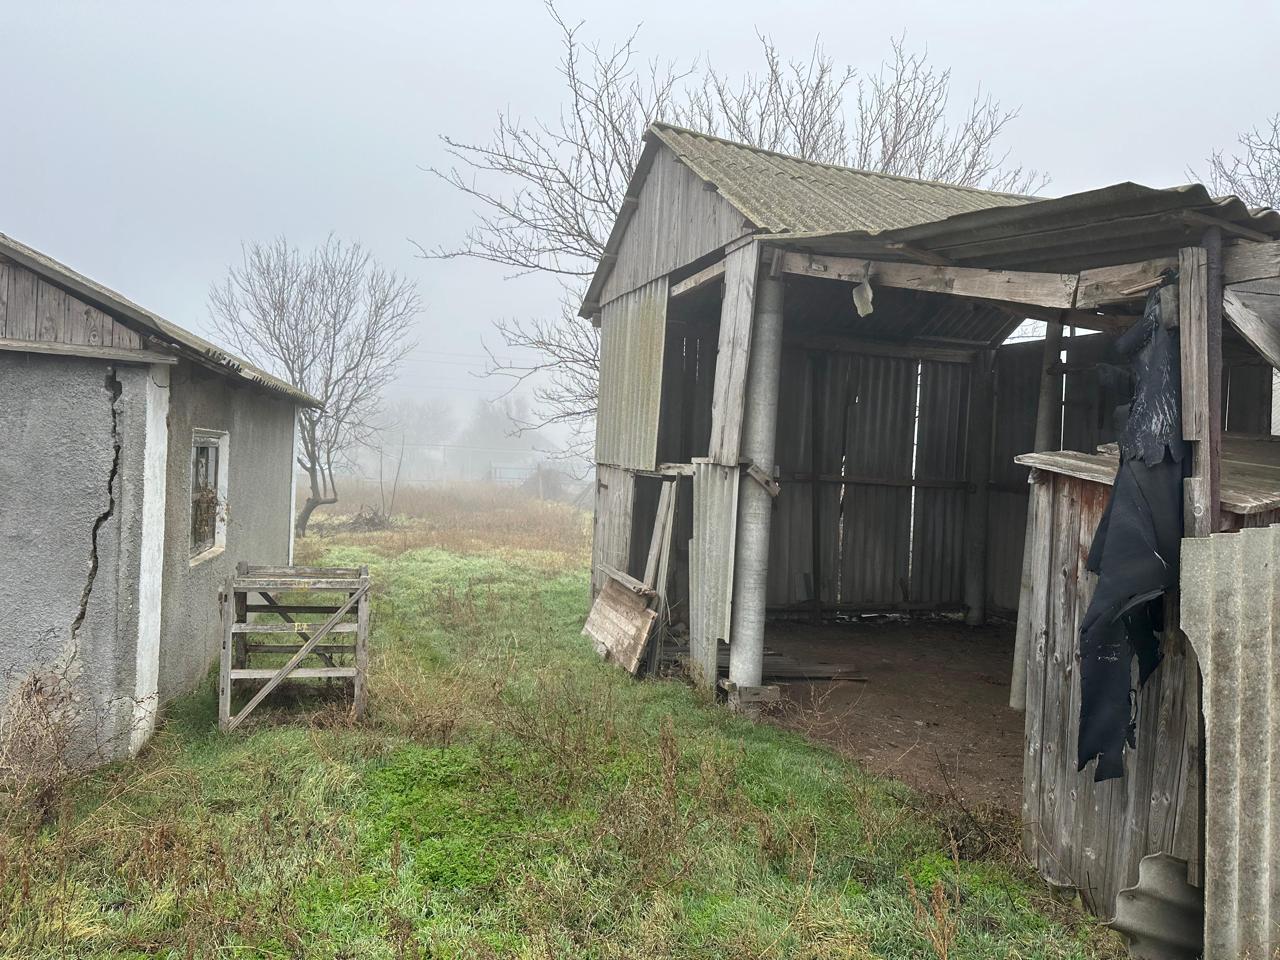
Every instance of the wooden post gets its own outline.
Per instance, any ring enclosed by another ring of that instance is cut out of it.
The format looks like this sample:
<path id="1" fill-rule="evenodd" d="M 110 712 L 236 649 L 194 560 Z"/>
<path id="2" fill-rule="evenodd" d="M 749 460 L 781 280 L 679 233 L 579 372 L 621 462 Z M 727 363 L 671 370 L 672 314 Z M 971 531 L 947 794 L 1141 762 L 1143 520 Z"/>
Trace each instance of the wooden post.
<path id="1" fill-rule="evenodd" d="M 969 487 L 966 518 L 965 585 L 966 623 L 973 627 L 985 623 L 985 609 L 989 480 L 994 411 L 992 386 L 994 355 L 993 351 L 979 351 L 971 365 L 968 423 L 967 476 Z"/>
<path id="2" fill-rule="evenodd" d="M 814 352 L 809 354 L 811 369 L 811 434 L 810 481 L 811 501 L 811 534 L 813 622 L 820 622 L 822 617 L 822 540 L 821 485 L 818 479 L 822 471 L 822 451 L 825 434 L 825 405 L 826 359 L 824 354 Z"/>
<path id="3" fill-rule="evenodd" d="M 233 629 L 235 622 L 236 599 L 233 576 L 228 575 L 221 595 L 222 645 L 220 656 L 219 685 L 219 729 L 226 730 L 230 720 L 232 654 L 234 638 Z"/>
<path id="4" fill-rule="evenodd" d="M 1034 451 L 1041 452 L 1056 449 L 1061 441 L 1062 391 L 1062 374 L 1055 368 L 1060 362 L 1062 323 L 1055 321 L 1046 321 L 1043 356 L 1037 410 L 1036 432 L 1034 442 Z"/>
<path id="5" fill-rule="evenodd" d="M 370 596 L 367 589 L 360 597 L 357 607 L 357 628 L 355 648 L 355 662 L 356 672 L 353 681 L 353 714 L 355 719 L 362 720 L 367 708 L 368 635 L 370 618 Z M 360 568 L 361 579 L 367 584 L 368 580 L 368 568 L 366 564 Z"/>
<path id="6" fill-rule="evenodd" d="M 1204 537 L 1217 529 L 1218 502 L 1217 453 L 1221 436 L 1221 276 L 1215 285 L 1218 292 L 1216 310 L 1211 296 L 1208 252 L 1205 247 L 1190 247 L 1179 250 L 1179 287 L 1178 296 L 1181 360 L 1183 437 L 1193 444 L 1192 474 L 1184 482 L 1185 536 Z"/>

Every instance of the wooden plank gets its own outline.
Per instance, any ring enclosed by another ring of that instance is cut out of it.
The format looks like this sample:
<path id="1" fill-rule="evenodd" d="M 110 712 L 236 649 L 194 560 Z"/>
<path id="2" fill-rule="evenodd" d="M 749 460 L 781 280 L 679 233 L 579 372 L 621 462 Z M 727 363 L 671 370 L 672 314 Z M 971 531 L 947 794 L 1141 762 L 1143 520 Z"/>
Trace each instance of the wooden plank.
<path id="1" fill-rule="evenodd" d="M 1052 560 L 1052 534 L 1055 527 L 1054 513 L 1058 505 L 1056 490 L 1062 480 L 1052 474 L 1045 474 L 1039 491 L 1033 488 L 1032 499 L 1040 498 L 1036 520 L 1038 534 L 1029 538 L 1025 548 L 1029 552 L 1028 575 L 1023 584 L 1020 608 L 1025 605 L 1027 609 L 1026 633 L 1027 667 L 1024 730 L 1023 846 L 1027 856 L 1043 870 L 1050 864 L 1042 784 L 1052 769 L 1046 762 L 1043 751 L 1046 738 L 1052 734 L 1045 727 L 1045 700 L 1049 686 L 1057 682 L 1057 677 L 1050 674 L 1048 629 L 1049 613 L 1048 602 Z"/>
<path id="2" fill-rule="evenodd" d="M 684 279 L 671 285 L 669 291 L 670 298 L 675 299 L 719 280 L 723 277 L 726 271 L 726 265 L 724 260 L 720 260 Z"/>
<path id="3" fill-rule="evenodd" d="M 636 595 L 644 597 L 651 597 L 656 593 L 653 589 L 643 582 L 625 572 L 608 565 L 602 565 L 602 570 L 608 578 Z"/>
<path id="4" fill-rule="evenodd" d="M 669 546 L 668 540 L 673 520 L 676 494 L 676 482 L 664 482 L 661 489 L 655 518 L 655 522 L 645 569 L 644 584 L 658 593 L 662 593 L 665 585 L 659 584 L 657 580 L 661 557 Z"/>
<path id="5" fill-rule="evenodd" d="M 582 632 L 596 642 L 598 652 L 608 660 L 616 663 L 633 676 L 637 671 L 657 618 L 656 612 L 647 608 L 645 600 L 610 577 L 594 602 Z"/>
<path id="6" fill-rule="evenodd" d="M 13 268 L 9 263 L 0 260 L 0 338 L 6 337 L 7 307 L 9 296 L 10 273 Z"/>
<path id="7" fill-rule="evenodd" d="M 9 273 L 9 290 L 7 307 L 5 337 L 11 340 L 36 341 L 37 337 L 37 279 L 36 274 L 12 264 Z"/>
<path id="8" fill-rule="evenodd" d="M 291 673 L 320 640 L 329 634 L 333 628 L 341 619 L 360 599 L 368 593 L 369 585 L 367 581 L 349 597 L 302 646 L 250 700 L 240 712 L 230 719 L 225 728 L 229 731 L 234 730 L 263 699 L 285 678 Z"/>
<path id="9" fill-rule="evenodd" d="M 859 282 L 869 281 L 875 285 L 1066 309 L 1074 307 L 1078 276 L 1074 274 L 1041 273 L 898 263 L 790 252 L 783 256 L 782 271 L 796 275 Z"/>
<path id="10" fill-rule="evenodd" d="M 352 712 L 355 719 L 362 720 L 367 711 L 368 697 L 368 650 L 371 609 L 371 598 L 368 592 L 362 594 L 357 603 L 357 624 L 358 628 L 356 642 L 355 663 L 356 671 L 354 683 Z M 368 577 L 368 569 L 366 565 L 360 569 L 363 576 Z"/>
<path id="11" fill-rule="evenodd" d="M 1123 293 L 1136 286 L 1155 280 L 1165 271 L 1178 268 L 1177 257 L 1165 257 L 1150 260 L 1091 269 L 1080 272 L 1075 307 L 1080 310 L 1090 310 L 1109 304 L 1143 298 L 1144 294 Z"/>
<path id="12" fill-rule="evenodd" d="M 722 304 L 712 406 L 712 426 L 709 447 L 709 459 L 723 465 L 736 466 L 739 460 L 744 404 L 759 263 L 759 243 L 747 243 L 726 256 L 725 292 Z"/>
<path id="13" fill-rule="evenodd" d="M 1180 329 L 1183 437 L 1187 440 L 1197 441 L 1207 439 L 1209 430 L 1208 359 L 1206 295 L 1207 277 L 1207 262 L 1204 248 L 1192 247 L 1179 250 L 1179 325 Z"/>
<path id="14" fill-rule="evenodd" d="M 232 577 L 228 575 L 221 596 L 222 644 L 220 657 L 218 722 L 220 730 L 227 730 L 230 720 L 232 650 L 234 641 L 233 637 L 235 592 L 233 588 Z"/>
<path id="15" fill-rule="evenodd" d="M 306 613 L 316 613 L 331 614 L 336 608 L 336 604 L 332 603 L 326 604 L 263 603 L 247 603 L 244 610 L 248 613 L 277 613 L 281 614 Z"/>
<path id="16" fill-rule="evenodd" d="M 65 328 L 63 342 L 71 344 L 89 344 L 89 330 L 93 309 L 82 301 L 72 296 L 66 296 Z"/>
<path id="17" fill-rule="evenodd" d="M 797 348 L 814 351 L 884 357 L 896 357 L 940 362 L 971 363 L 975 355 L 976 349 L 921 340 L 897 341 L 862 339 L 837 336 L 810 336 L 786 337 L 784 332 L 784 348 Z"/>
<path id="18" fill-rule="evenodd" d="M 323 577 L 257 576 L 251 575 L 246 577 L 236 577 L 234 583 L 236 589 L 244 591 L 285 590 L 296 592 L 327 591 L 332 592 L 353 591 L 359 589 L 362 585 L 359 580 L 346 577 L 327 578 Z"/>
<path id="19" fill-rule="evenodd" d="M 240 623 L 234 624 L 232 633 L 237 634 L 303 634 L 322 625 L 318 622 L 289 622 L 281 623 L 252 621 L 248 623 Z M 330 630 L 331 633 L 357 633 L 357 624 L 353 622 L 335 624 Z"/>
<path id="20" fill-rule="evenodd" d="M 333 667 L 300 667 L 290 671 L 285 679 L 353 678 L 358 676 L 358 669 L 354 666 L 337 666 Z M 277 672 L 277 668 L 270 667 L 266 668 L 242 668 L 229 670 L 231 678 L 237 680 L 271 679 Z"/>
<path id="21" fill-rule="evenodd" d="M 1280 277 L 1280 240 L 1263 243 L 1244 240 L 1223 244 L 1223 278 L 1225 283 L 1230 284 Z"/>
<path id="22" fill-rule="evenodd" d="M 1226 318 L 1257 351 L 1274 367 L 1280 367 L 1280 297 L 1236 291 L 1228 287 L 1223 292 L 1223 311 Z"/>
<path id="23" fill-rule="evenodd" d="M 246 653 L 273 654 L 294 654 L 301 648 L 304 642 L 292 643 L 245 643 L 242 648 Z M 331 644 L 321 643 L 314 646 L 310 652 L 318 655 L 323 654 L 327 656 L 350 654 L 354 654 L 356 650 L 355 642 L 350 643 L 335 643 Z"/>
<path id="24" fill-rule="evenodd" d="M 40 341 L 61 343 L 65 342 L 67 303 L 67 296 L 64 291 L 41 279 L 37 283 L 37 315 L 36 340 Z"/>
<path id="25" fill-rule="evenodd" d="M 33 353 L 56 356 L 81 357 L 135 363 L 151 364 L 156 363 L 173 365 L 178 362 L 175 355 L 149 350 L 127 349 L 89 345 L 70 344 L 48 341 L 10 340 L 0 340 L 0 350 L 10 352 Z"/>

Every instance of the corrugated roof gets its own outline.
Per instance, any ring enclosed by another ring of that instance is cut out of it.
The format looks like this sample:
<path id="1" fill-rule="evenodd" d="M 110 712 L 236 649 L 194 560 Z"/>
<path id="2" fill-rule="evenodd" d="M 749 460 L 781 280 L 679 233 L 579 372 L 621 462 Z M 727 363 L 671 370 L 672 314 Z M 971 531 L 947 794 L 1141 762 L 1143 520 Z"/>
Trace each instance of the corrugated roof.
<path id="1" fill-rule="evenodd" d="M 961 213 L 1033 202 L 1035 198 L 814 162 L 657 122 L 651 126 L 648 134 L 665 144 L 687 166 L 703 180 L 715 186 L 721 194 L 759 228 L 773 233 L 792 232 L 880 231 L 901 228 Z"/>
<path id="2" fill-rule="evenodd" d="M 662 123 L 654 123 L 646 134 L 646 146 L 626 193 L 631 202 L 624 203 L 583 304 L 582 315 L 590 315 L 615 260 L 626 226 L 656 150 L 668 148 L 697 176 L 713 186 L 761 233 L 761 239 L 822 253 L 932 261 L 991 268 L 1067 272 L 1167 255 L 1180 247 L 1199 243 L 1207 226 L 1220 225 L 1227 236 L 1258 240 L 1280 237 L 1280 212 L 1251 208 L 1235 197 L 1214 198 L 1199 183 L 1157 190 L 1130 181 L 1049 200 L 1002 193 L 808 161 Z"/>
<path id="3" fill-rule="evenodd" d="M 1127 182 L 1057 198 L 958 213 L 891 229 L 850 228 L 840 231 L 780 231 L 768 238 L 786 246 L 838 254 L 882 254 L 888 244 L 905 245 L 955 264 L 1000 269 L 1035 269 L 1065 272 L 1168 255 L 1181 246 L 1199 243 L 1208 225 L 1218 224 L 1226 235 L 1263 241 L 1280 235 L 1280 214 L 1274 210 L 1249 208 L 1236 197 L 1213 198 L 1202 185 L 1192 184 L 1162 189 Z"/>
<path id="4" fill-rule="evenodd" d="M 181 354 L 197 361 L 231 378 L 241 379 L 260 387 L 286 396 L 302 405 L 315 408 L 323 406 L 319 400 L 244 360 L 226 352 L 204 339 L 141 307 L 114 291 L 75 271 L 58 261 L 5 235 L 0 233 L 0 255 L 40 275 L 50 282 L 111 315 L 125 325 L 146 336 L 152 337 L 175 349 Z"/>

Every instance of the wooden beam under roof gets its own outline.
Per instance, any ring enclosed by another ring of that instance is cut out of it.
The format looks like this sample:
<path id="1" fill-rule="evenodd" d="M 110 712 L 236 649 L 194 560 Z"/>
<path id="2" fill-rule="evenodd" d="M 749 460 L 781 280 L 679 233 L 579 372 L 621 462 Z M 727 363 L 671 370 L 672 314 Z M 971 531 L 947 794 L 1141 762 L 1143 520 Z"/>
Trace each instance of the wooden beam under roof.
<path id="1" fill-rule="evenodd" d="M 1274 367 L 1280 367 L 1280 296 L 1234 290 L 1228 286 L 1223 293 L 1223 311 L 1225 316 L 1247 341 Z"/>
<path id="2" fill-rule="evenodd" d="M 1078 277 L 1073 274 L 1036 273 L 880 261 L 791 252 L 784 254 L 782 271 L 795 275 L 834 279 L 861 283 L 869 280 L 873 285 L 1067 309 L 1073 307 Z"/>

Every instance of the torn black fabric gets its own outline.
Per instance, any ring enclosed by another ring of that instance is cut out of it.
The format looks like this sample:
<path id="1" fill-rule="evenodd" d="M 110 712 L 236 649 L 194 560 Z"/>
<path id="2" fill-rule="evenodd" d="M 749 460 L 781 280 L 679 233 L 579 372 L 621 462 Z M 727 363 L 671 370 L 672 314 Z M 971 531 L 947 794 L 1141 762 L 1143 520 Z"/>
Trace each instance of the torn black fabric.
<path id="1" fill-rule="evenodd" d="M 1160 663 L 1159 634 L 1163 628 L 1163 594 L 1177 585 L 1180 541 L 1183 531 L 1182 488 L 1188 449 L 1182 437 L 1179 340 L 1177 329 L 1167 329 L 1161 321 L 1158 291 L 1151 291 L 1143 318 L 1116 341 L 1115 350 L 1130 363 L 1134 394 L 1127 410 L 1120 410 L 1120 464 L 1110 498 L 1091 545 L 1086 567 L 1099 577 L 1080 629 L 1081 706 L 1078 742 L 1078 770 L 1097 758 L 1095 781 L 1123 776 L 1123 747 L 1135 745 L 1136 694 L 1131 680 L 1133 659 L 1137 657 L 1139 688 Z"/>

